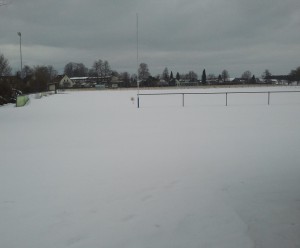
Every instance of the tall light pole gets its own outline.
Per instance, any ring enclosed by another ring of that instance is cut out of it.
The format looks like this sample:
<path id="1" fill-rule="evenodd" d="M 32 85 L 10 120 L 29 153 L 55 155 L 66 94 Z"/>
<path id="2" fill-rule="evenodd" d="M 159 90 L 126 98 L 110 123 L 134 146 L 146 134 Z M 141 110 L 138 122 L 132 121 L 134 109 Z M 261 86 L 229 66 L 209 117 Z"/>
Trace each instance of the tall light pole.
<path id="1" fill-rule="evenodd" d="M 137 63 L 137 86 L 138 90 L 137 99 L 137 105 L 138 105 L 137 107 L 139 108 L 139 95 L 140 91 L 139 86 L 139 43 L 138 28 L 139 28 L 138 25 L 138 12 L 136 15 L 136 37 L 137 53 L 137 59 L 136 57 Z"/>
<path id="2" fill-rule="evenodd" d="M 20 55 L 21 67 L 20 76 L 22 79 L 23 73 L 22 60 L 22 56 L 21 41 L 21 32 L 19 32 L 17 33 L 20 38 Z"/>

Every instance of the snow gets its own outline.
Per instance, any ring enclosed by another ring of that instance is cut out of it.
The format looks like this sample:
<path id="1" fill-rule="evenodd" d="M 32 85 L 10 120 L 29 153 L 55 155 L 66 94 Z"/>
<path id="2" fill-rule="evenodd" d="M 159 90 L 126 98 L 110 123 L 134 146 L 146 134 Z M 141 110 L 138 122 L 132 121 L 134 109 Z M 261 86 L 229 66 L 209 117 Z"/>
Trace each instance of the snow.
<path id="1" fill-rule="evenodd" d="M 230 95 L 227 108 L 223 95 L 185 95 L 185 108 L 182 108 L 182 95 L 168 96 L 140 96 L 141 109 L 136 108 L 136 91 L 130 90 L 110 91 L 71 91 L 38 99 L 32 97 L 29 104 L 21 108 L 8 105 L 0 108 L 0 247 L 6 248 L 25 247 L 35 248 L 90 247 L 121 248 L 160 247 L 167 248 L 198 247 L 221 248 L 260 247 L 284 248 L 300 247 L 300 136 L 299 127 L 300 93 L 271 94 L 271 105 L 267 106 L 267 95 L 260 94 Z M 299 90 L 296 86 L 283 88 L 200 89 L 144 91 L 140 93 L 171 92 L 201 92 Z"/>

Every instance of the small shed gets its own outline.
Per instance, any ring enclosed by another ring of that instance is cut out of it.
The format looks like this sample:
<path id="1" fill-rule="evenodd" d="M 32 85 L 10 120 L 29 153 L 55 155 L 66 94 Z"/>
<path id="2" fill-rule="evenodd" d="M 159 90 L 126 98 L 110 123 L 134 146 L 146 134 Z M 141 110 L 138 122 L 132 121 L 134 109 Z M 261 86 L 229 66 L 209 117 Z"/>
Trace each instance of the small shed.
<path id="1" fill-rule="evenodd" d="M 48 90 L 50 91 L 54 91 L 55 93 L 56 94 L 57 94 L 58 84 L 59 83 L 57 83 L 51 82 L 53 83 L 49 83 L 48 86 Z"/>

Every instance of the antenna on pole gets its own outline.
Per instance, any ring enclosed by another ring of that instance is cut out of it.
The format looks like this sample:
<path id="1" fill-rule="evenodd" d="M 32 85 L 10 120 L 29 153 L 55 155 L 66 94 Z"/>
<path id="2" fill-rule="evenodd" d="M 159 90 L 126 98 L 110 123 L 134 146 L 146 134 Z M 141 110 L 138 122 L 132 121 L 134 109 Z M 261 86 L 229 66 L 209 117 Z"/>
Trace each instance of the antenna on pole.
<path id="1" fill-rule="evenodd" d="M 139 87 L 139 43 L 138 28 L 138 12 L 136 15 L 136 41 L 137 55 L 136 59 L 137 65 L 137 87 L 138 91 L 137 98 L 137 106 L 139 109 L 139 90 L 140 92 Z"/>

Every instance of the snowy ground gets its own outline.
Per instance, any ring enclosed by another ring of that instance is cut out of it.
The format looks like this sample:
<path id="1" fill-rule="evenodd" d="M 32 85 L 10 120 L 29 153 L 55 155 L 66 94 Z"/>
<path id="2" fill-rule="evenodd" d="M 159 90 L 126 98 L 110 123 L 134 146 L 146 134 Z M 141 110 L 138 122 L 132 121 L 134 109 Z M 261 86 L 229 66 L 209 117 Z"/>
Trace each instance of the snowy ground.
<path id="1" fill-rule="evenodd" d="M 186 107 L 181 107 L 181 96 L 141 96 L 141 108 L 137 109 L 130 97 L 136 97 L 136 91 L 118 91 L 67 92 L 38 99 L 32 98 L 27 106 L 20 108 L 9 105 L 0 107 L 0 248 L 61 248 L 65 247 L 84 248 L 252 248 L 300 248 L 300 93 L 271 95 L 271 106 L 267 105 L 267 95 L 233 95 L 229 97 L 229 106 L 224 106 L 224 96 L 185 96 Z M 195 89 L 184 92 L 201 92 L 226 91 L 226 89 Z M 262 88 L 242 88 L 228 91 L 266 90 Z M 285 88 L 271 88 L 267 90 L 300 90 L 295 87 Z"/>

